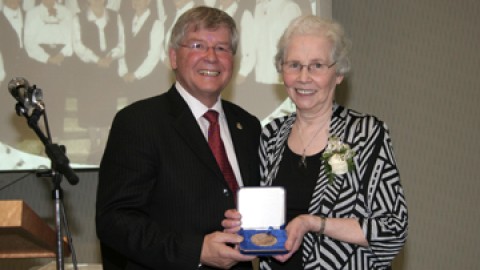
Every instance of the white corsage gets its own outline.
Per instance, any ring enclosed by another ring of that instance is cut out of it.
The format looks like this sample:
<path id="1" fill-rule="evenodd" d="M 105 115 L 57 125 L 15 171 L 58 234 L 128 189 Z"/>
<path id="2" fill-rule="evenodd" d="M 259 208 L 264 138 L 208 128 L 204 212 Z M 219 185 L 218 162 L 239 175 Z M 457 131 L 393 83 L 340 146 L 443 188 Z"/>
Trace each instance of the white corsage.
<path id="1" fill-rule="evenodd" d="M 329 183 L 332 184 L 334 179 L 334 175 L 342 175 L 348 172 L 351 172 L 355 167 L 353 160 L 353 158 L 355 155 L 355 151 L 352 150 L 349 145 L 344 143 L 337 137 L 333 136 L 328 139 L 327 146 L 321 158 L 325 163 L 326 172 L 329 179 Z"/>

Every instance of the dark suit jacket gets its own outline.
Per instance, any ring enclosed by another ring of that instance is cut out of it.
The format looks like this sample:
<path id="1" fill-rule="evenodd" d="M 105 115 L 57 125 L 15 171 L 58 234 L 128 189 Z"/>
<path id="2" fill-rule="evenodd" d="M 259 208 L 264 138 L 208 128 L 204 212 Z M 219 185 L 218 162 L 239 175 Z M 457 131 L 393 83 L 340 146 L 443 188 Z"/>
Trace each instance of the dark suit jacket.
<path id="1" fill-rule="evenodd" d="M 209 147 L 191 111 L 176 89 L 172 87 L 167 93 L 132 104 L 118 113 L 114 119 L 105 152 L 100 167 L 96 217 L 97 233 L 103 248 L 104 269 L 109 270 L 111 266 L 125 264 L 127 269 L 197 269 L 204 236 L 212 232 L 222 230 L 221 221 L 225 210 L 235 208 L 233 197 Z M 231 102 L 221 101 L 225 112 L 243 180 L 246 186 L 259 185 L 259 169 L 258 152 L 260 125 L 259 120 Z M 118 260 L 121 253 L 126 260 Z"/>

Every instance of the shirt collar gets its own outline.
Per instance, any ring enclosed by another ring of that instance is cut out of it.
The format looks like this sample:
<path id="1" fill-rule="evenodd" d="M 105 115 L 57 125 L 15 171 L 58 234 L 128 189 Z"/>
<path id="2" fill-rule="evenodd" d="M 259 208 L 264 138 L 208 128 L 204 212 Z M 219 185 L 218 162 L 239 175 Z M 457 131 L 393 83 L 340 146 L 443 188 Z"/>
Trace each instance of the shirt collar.
<path id="1" fill-rule="evenodd" d="M 197 99 L 194 97 L 177 81 L 175 85 L 176 88 L 187 104 L 191 110 L 194 116 L 197 120 L 201 118 L 205 113 L 206 112 L 211 109 L 217 111 L 222 118 L 224 115 L 223 109 L 220 96 L 218 98 L 215 104 L 210 108 L 209 108 L 202 103 Z"/>
<path id="2" fill-rule="evenodd" d="M 150 9 L 147 9 L 146 11 L 139 16 L 135 15 L 134 18 L 134 20 L 136 20 L 140 22 L 140 21 L 144 21 L 149 17 L 151 13 Z"/>
<path id="3" fill-rule="evenodd" d="M 106 9 L 105 8 L 103 16 L 99 18 L 90 10 L 88 10 L 87 15 L 87 20 L 91 22 L 94 21 L 106 21 L 108 17 L 108 13 Z"/>
<path id="4" fill-rule="evenodd" d="M 39 5 L 43 10 L 48 11 L 48 8 L 43 4 L 39 4 Z M 58 9 L 58 6 L 56 2 L 55 2 L 53 6 L 53 8 Z"/>
<path id="5" fill-rule="evenodd" d="M 21 13 L 20 8 L 14 10 L 6 6 L 3 7 L 3 12 L 7 18 L 21 18 Z"/>

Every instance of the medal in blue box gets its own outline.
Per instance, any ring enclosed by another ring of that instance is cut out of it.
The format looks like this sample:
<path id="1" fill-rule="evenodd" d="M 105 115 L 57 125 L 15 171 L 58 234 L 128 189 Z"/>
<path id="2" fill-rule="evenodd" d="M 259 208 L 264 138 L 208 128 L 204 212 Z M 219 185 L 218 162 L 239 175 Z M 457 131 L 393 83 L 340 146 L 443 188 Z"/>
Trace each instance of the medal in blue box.
<path id="1" fill-rule="evenodd" d="M 284 229 L 285 225 L 285 202 L 286 198 L 284 188 L 280 187 L 243 187 L 238 192 L 238 203 L 237 208 L 242 216 L 242 228 L 238 233 L 244 237 L 244 241 L 240 243 L 240 253 L 261 256 L 268 256 L 278 254 L 284 254 L 288 252 L 284 247 L 287 236 Z"/>

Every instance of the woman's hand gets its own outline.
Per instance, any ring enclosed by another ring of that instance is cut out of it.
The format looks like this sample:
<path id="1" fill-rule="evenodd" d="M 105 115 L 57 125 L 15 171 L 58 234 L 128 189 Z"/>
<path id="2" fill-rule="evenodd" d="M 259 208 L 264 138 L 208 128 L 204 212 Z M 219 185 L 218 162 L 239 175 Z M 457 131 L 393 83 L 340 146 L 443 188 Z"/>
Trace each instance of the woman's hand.
<path id="1" fill-rule="evenodd" d="M 304 235 L 309 232 L 319 232 L 321 229 L 321 217 L 314 215 L 299 215 L 292 220 L 286 227 L 287 236 L 287 240 L 284 247 L 289 251 L 288 254 L 274 256 L 274 258 L 281 262 L 285 262 L 287 260 L 300 248 Z M 340 241 L 368 247 L 369 244 L 365 237 L 361 228 L 356 218 L 328 218 L 328 222 L 324 223 L 323 234 Z"/>
<path id="2" fill-rule="evenodd" d="M 285 247 L 289 252 L 286 254 L 272 256 L 277 260 L 281 262 L 285 262 L 300 248 L 303 238 L 305 234 L 312 230 L 311 225 L 314 221 L 315 216 L 307 215 L 299 215 L 289 222 L 286 228 L 287 235 L 287 239 L 285 243 Z"/>
<path id="3" fill-rule="evenodd" d="M 224 228 L 224 232 L 229 233 L 237 233 L 241 228 L 241 214 L 235 209 L 230 209 L 224 212 L 226 213 L 224 214 L 225 218 L 222 222 L 221 224 Z"/>

